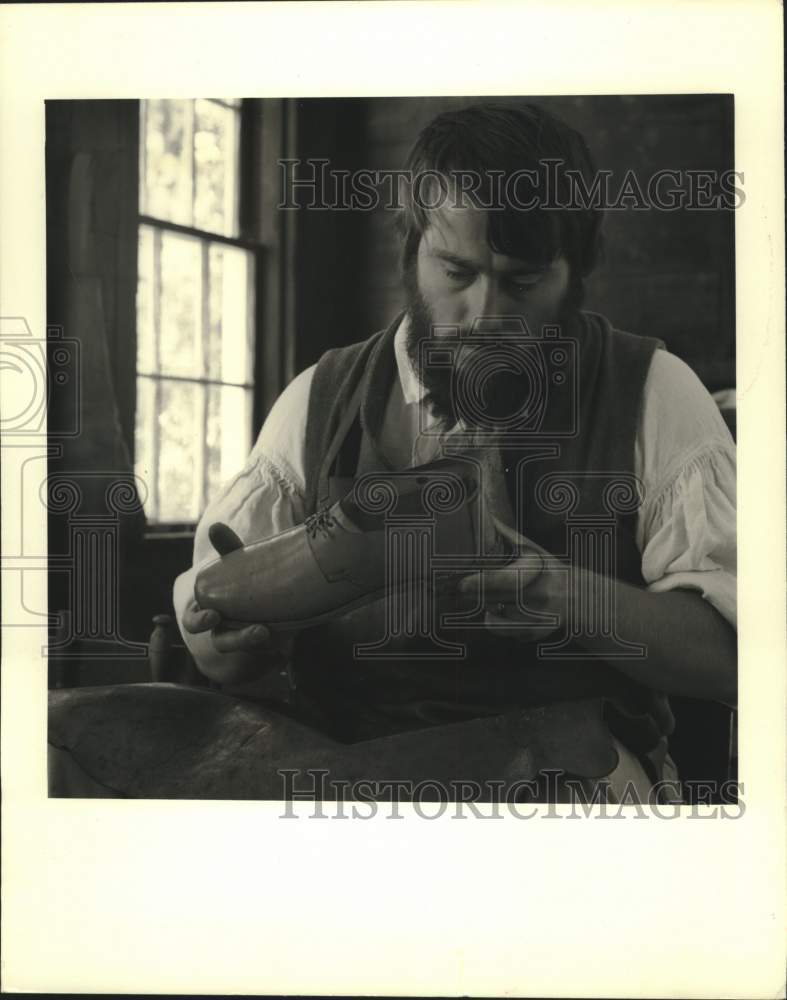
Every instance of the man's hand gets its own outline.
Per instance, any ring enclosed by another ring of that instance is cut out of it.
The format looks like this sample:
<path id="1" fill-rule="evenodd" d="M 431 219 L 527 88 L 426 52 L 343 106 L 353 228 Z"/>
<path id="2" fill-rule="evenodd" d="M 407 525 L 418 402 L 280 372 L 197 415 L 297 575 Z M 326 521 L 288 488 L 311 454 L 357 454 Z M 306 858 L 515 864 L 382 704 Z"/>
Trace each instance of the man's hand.
<path id="1" fill-rule="evenodd" d="M 461 597 L 472 599 L 482 586 L 481 596 L 486 614 L 486 624 L 495 634 L 517 637 L 525 641 L 541 640 L 556 630 L 565 611 L 568 573 L 567 566 L 530 540 L 495 518 L 496 528 L 514 547 L 519 555 L 504 568 L 484 570 L 464 577 L 456 588 Z"/>
<path id="2" fill-rule="evenodd" d="M 194 582 L 197 570 L 192 568 L 178 577 L 175 582 L 173 598 L 176 611 L 184 640 L 200 671 L 214 682 L 225 684 L 244 683 L 258 678 L 272 669 L 282 667 L 292 655 L 295 632 L 279 632 L 268 628 L 263 624 L 251 624 L 240 628 L 227 625 L 216 610 L 199 608 L 194 598 Z"/>
<path id="3" fill-rule="evenodd" d="M 184 628 L 193 635 L 210 632 L 214 648 L 218 653 L 231 653 L 242 652 L 255 653 L 272 661 L 271 665 L 285 658 L 292 644 L 292 636 L 287 637 L 282 633 L 277 634 L 262 624 L 252 624 L 242 627 L 237 627 L 226 625 L 217 611 L 210 609 L 200 609 L 193 598 L 183 612 L 182 623 Z"/>
<path id="4" fill-rule="evenodd" d="M 714 700 L 734 706 L 737 694 L 737 636 L 734 628 L 698 593 L 680 589 L 658 593 L 615 580 L 614 627 L 617 637 L 645 647 L 645 654 L 610 661 L 615 668 L 660 692 Z M 498 530 L 517 546 L 518 557 L 504 569 L 488 570 L 463 578 L 457 589 L 465 597 L 477 594 L 479 582 L 483 582 L 487 625 L 498 634 L 518 636 L 524 640 L 541 640 L 557 629 L 567 611 L 567 593 L 571 571 L 582 575 L 573 583 L 582 593 L 592 594 L 606 582 L 583 569 L 574 569 L 496 520 Z M 603 659 L 608 637 L 591 618 L 588 622 L 583 616 L 592 613 L 592 602 L 580 601 L 573 609 L 578 619 L 571 622 L 577 641 L 589 651 Z M 541 621 L 536 628 L 521 628 L 521 623 L 536 622 Z"/>

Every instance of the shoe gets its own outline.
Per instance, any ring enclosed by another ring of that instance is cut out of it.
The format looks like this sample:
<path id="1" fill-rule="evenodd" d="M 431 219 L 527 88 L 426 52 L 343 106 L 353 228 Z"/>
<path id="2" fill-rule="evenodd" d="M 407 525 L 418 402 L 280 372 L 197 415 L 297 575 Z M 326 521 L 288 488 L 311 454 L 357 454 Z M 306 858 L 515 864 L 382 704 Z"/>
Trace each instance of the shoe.
<path id="1" fill-rule="evenodd" d="M 325 622 L 381 597 L 395 589 L 406 587 L 429 571 L 429 561 L 416 552 L 411 559 L 387 558 L 386 521 L 392 516 L 412 524 L 431 516 L 434 524 L 432 550 L 435 555 L 455 557 L 460 575 L 470 572 L 469 561 L 480 552 L 480 505 L 475 502 L 479 491 L 478 472 L 475 464 L 448 458 L 392 475 L 387 482 L 372 484 L 364 501 L 360 494 L 364 477 L 337 503 L 319 510 L 301 524 L 274 536 L 246 545 L 223 523 L 212 524 L 208 535 L 221 556 L 198 571 L 194 596 L 200 608 L 217 610 L 228 625 L 259 623 L 277 629 L 299 629 Z M 450 504 L 454 509 L 439 512 Z"/>

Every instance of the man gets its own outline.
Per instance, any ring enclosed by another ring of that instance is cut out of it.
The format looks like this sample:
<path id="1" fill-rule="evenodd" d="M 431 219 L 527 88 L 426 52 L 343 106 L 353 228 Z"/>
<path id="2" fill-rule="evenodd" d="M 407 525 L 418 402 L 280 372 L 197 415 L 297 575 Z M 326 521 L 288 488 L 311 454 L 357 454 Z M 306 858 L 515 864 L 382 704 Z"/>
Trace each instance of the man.
<path id="1" fill-rule="evenodd" d="M 193 568 L 176 581 L 175 605 L 185 639 L 204 674 L 223 685 L 244 683 L 288 659 L 297 685 L 301 716 L 345 739 L 361 739 L 498 713 L 519 705 L 555 717 L 569 705 L 581 721 L 556 739 L 542 761 L 584 778 L 597 778 L 599 763 L 589 763 L 602 733 L 615 753 L 607 777 L 612 786 L 632 779 L 641 790 L 670 773 L 666 745 L 672 722 L 665 694 L 681 694 L 733 703 L 736 690 L 735 447 L 716 406 L 692 371 L 653 340 L 617 332 L 603 318 L 580 311 L 584 279 L 594 267 L 599 246 L 600 214 L 595 208 L 565 209 L 549 200 L 543 164 L 562 163 L 561 185 L 580 175 L 591 189 L 593 167 L 582 137 L 534 105 L 516 109 L 485 105 L 439 116 L 422 131 L 407 163 L 411 183 L 402 215 L 402 263 L 408 309 L 386 330 L 360 345 L 330 353 L 295 379 L 276 402 L 245 467 L 209 505 L 196 532 Z M 574 343 L 579 409 L 575 432 L 561 436 L 560 428 L 571 416 L 569 395 L 551 390 L 538 426 L 550 428 L 526 441 L 489 438 L 484 465 L 512 514 L 498 528 L 520 554 L 515 567 L 470 570 L 456 589 L 459 596 L 483 595 L 485 629 L 473 631 L 468 654 L 455 664 L 428 663 L 403 644 L 399 661 L 365 663 L 351 654 L 356 643 L 379 636 L 380 607 L 347 616 L 331 625 L 282 638 L 261 624 L 234 629 L 192 599 L 196 570 L 216 554 L 206 537 L 209 525 L 222 521 L 247 543 L 282 531 L 312 515 L 324 490 L 324 457 L 357 436 L 350 450 L 352 471 L 403 470 L 452 452 L 451 442 L 503 425 L 527 391 L 525 379 L 505 363 L 484 382 L 487 412 L 475 428 L 456 396 L 456 368 L 483 358 L 484 336 L 493 344 L 517 321 L 536 345 L 541 331 L 557 328 Z M 639 502 L 620 511 L 615 530 L 616 565 L 600 572 L 589 554 L 567 564 L 567 516 L 609 517 L 609 486 L 637 483 Z M 455 335 L 476 347 L 454 353 L 454 367 L 429 368 L 423 348 L 430 341 Z M 593 602 L 577 599 L 582 594 L 614 594 L 616 646 L 593 619 Z M 537 644 L 557 632 L 571 607 L 570 639 L 563 658 L 545 658 Z M 547 485 L 559 481 L 576 491 L 575 510 L 550 507 Z M 545 625 L 536 631 L 519 627 L 535 613 Z M 518 186 L 499 182 L 517 176 Z"/>

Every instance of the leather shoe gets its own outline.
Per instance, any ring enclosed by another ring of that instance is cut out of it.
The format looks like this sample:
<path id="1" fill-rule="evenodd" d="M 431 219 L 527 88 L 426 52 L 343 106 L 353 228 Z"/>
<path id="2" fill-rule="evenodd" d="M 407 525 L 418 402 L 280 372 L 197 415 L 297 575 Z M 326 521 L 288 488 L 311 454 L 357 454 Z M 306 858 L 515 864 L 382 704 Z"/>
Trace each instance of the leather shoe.
<path id="1" fill-rule="evenodd" d="M 411 583 L 429 572 L 429 561 L 424 551 L 416 551 L 413 558 L 403 558 L 392 537 L 390 554 L 385 524 L 399 520 L 406 525 L 431 524 L 431 553 L 441 557 L 441 568 L 455 559 L 459 573 L 469 573 L 480 550 L 480 516 L 478 468 L 473 462 L 447 458 L 401 472 L 361 476 L 350 491 L 335 504 L 319 509 L 303 523 L 279 534 L 244 546 L 240 538 L 221 522 L 212 524 L 208 535 L 221 556 L 201 569 L 195 582 L 195 598 L 200 608 L 217 610 L 227 624 L 263 623 L 271 628 L 298 629 L 328 621 Z"/>

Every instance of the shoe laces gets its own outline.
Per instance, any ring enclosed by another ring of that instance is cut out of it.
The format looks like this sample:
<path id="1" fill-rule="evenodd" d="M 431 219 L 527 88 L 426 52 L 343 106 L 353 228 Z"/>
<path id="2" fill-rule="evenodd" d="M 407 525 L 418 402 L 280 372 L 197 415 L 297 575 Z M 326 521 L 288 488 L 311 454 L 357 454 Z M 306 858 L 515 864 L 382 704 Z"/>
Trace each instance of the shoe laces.
<path id="1" fill-rule="evenodd" d="M 332 516 L 328 507 L 324 507 L 319 509 L 305 520 L 305 524 L 307 533 L 311 538 L 315 538 L 318 532 L 322 533 L 324 537 L 330 536 L 330 529 L 337 525 L 336 519 Z"/>

